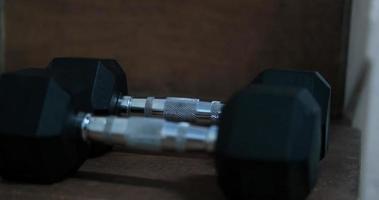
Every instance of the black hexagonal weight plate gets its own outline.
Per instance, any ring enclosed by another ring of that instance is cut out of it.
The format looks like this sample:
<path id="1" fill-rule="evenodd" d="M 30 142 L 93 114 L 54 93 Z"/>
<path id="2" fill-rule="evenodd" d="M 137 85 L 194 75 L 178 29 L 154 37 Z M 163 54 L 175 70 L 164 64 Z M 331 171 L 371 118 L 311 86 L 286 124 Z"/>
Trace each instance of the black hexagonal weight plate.
<path id="1" fill-rule="evenodd" d="M 328 147 L 329 130 L 330 116 L 331 88 L 329 84 L 326 80 L 320 73 L 313 71 L 287 70 L 273 69 L 269 69 L 262 72 L 253 80 L 252 84 L 259 84 L 277 86 L 285 86 L 300 87 L 308 89 L 309 91 L 314 97 L 319 104 L 322 110 L 322 143 L 321 160 L 325 157 Z"/>
<path id="2" fill-rule="evenodd" d="M 216 145 L 216 167 L 218 174 L 218 180 L 221 187 L 228 199 L 257 199 L 264 200 L 279 199 L 290 200 L 305 199 L 316 183 L 318 171 L 321 142 L 321 110 L 317 102 L 306 89 L 290 87 L 258 85 L 248 87 L 238 93 L 228 101 L 221 115 L 218 139 Z"/>
<path id="3" fill-rule="evenodd" d="M 21 73 L 9 73 L 1 76 L 0 83 L 0 118 L 1 122 L 0 131 L 0 171 L 3 178 L 12 180 L 43 183 L 49 183 L 58 181 L 72 174 L 78 169 L 88 155 L 88 144 L 83 141 L 81 137 L 80 130 L 68 125 L 72 113 L 70 96 L 52 79 L 45 74 L 41 74 L 32 76 Z"/>

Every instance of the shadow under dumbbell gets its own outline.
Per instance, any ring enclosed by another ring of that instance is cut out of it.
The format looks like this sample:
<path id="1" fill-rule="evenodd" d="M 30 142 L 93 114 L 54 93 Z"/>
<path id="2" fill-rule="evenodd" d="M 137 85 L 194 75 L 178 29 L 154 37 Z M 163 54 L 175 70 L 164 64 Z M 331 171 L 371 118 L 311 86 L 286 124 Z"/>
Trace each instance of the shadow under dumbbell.
<path id="1" fill-rule="evenodd" d="M 205 154 L 202 152 L 185 152 L 181 153 L 165 151 L 166 152 L 161 152 L 147 151 L 131 149 L 127 149 L 124 147 L 114 147 L 112 151 L 117 152 L 130 153 L 144 155 L 164 156 L 167 156 L 181 158 L 192 158 L 206 160 L 213 159 L 212 154 Z"/>
<path id="2" fill-rule="evenodd" d="M 207 175 L 201 175 L 193 176 L 175 181 L 171 181 L 157 180 L 146 178 L 129 176 L 121 175 L 116 175 L 104 173 L 92 172 L 87 172 L 79 171 L 74 177 L 84 180 L 96 181 L 110 183 L 123 184 L 143 187 L 147 187 L 158 188 L 164 190 L 172 191 L 178 194 L 184 198 L 182 199 L 194 200 L 192 199 L 203 200 L 219 200 L 224 198 L 219 189 L 217 183 L 215 176 Z"/>

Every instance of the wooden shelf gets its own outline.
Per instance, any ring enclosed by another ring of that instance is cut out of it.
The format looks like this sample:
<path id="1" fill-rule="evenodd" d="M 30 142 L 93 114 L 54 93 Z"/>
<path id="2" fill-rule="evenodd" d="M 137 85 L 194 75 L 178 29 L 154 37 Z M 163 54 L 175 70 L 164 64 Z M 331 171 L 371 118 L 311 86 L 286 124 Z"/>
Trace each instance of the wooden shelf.
<path id="1" fill-rule="evenodd" d="M 115 151 L 99 158 L 88 160 L 75 176 L 62 182 L 51 185 L 39 185 L 8 183 L 4 182 L 0 183 L 0 199 L 117 199 L 124 199 L 143 200 L 147 199 L 164 200 L 188 200 L 193 199 L 216 200 L 223 199 L 222 192 L 218 189 L 212 159 L 205 155 L 186 155 L 182 156 L 164 155 L 150 155 L 124 152 L 116 149 Z M 308 200 L 326 200 L 330 199 L 337 200 L 355 200 L 357 195 L 359 166 L 360 135 L 358 131 L 340 123 L 335 123 L 331 128 L 330 147 L 327 157 L 321 163 L 320 177 L 317 185 Z"/>

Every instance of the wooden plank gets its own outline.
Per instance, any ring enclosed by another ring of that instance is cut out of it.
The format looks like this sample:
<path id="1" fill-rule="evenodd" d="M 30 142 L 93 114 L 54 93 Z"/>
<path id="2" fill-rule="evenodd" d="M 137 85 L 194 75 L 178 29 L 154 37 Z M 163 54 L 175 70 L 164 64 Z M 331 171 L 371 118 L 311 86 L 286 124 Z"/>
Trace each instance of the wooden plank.
<path id="1" fill-rule="evenodd" d="M 116 151 L 102 157 L 88 160 L 74 177 L 52 185 L 12 184 L 0 181 L 0 199 L 34 199 L 38 200 L 51 199 L 71 199 L 75 200 L 104 199 L 121 199 L 146 200 L 150 199 L 163 200 L 224 200 L 222 192 L 218 187 L 212 158 L 204 155 L 181 156 L 159 155 L 145 155 Z M 337 200 L 356 200 L 358 191 L 359 166 L 360 156 L 360 132 L 342 124 L 332 124 L 331 129 L 330 147 L 327 157 L 321 162 L 318 182 L 308 200 L 332 199 Z"/>
<path id="2" fill-rule="evenodd" d="M 339 114 L 342 109 L 344 93 L 346 36 L 345 32 L 346 22 L 346 0 L 289 0 L 285 1 L 273 0 L 237 0 L 232 2 L 228 0 L 191 0 L 187 1 L 173 0 L 111 0 L 107 1 L 97 0 L 13 0 L 6 3 L 6 26 L 7 40 L 6 47 L 7 69 L 12 70 L 33 66 L 45 66 L 53 57 L 62 56 L 112 57 L 118 59 L 124 67 L 129 79 L 131 95 L 180 96 L 187 96 L 218 99 L 226 99 L 237 90 L 247 84 L 264 68 L 286 68 L 318 70 L 328 79 L 333 87 L 333 114 Z"/>

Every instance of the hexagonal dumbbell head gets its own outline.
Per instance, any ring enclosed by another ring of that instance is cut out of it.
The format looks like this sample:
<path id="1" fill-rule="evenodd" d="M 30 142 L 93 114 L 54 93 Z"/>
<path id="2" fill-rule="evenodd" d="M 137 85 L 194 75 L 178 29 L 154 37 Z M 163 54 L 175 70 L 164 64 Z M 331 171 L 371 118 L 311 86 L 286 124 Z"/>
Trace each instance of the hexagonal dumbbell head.
<path id="1" fill-rule="evenodd" d="M 219 183 L 228 199 L 297 199 L 305 199 L 315 184 L 317 178 L 321 143 L 321 114 L 319 106 L 307 89 L 287 87 L 255 85 L 247 88 L 231 98 L 224 108 L 221 116 L 218 139 L 216 145 L 216 165 Z"/>
<path id="2" fill-rule="evenodd" d="M 128 94 L 126 77 L 121 67 L 115 60 L 107 59 L 75 58 L 56 58 L 48 64 L 48 69 L 52 74 L 53 76 L 62 87 L 71 94 L 73 98 L 74 106 L 81 109 L 83 111 L 103 114 L 114 113 L 116 108 L 116 103 L 117 99 L 120 95 L 124 95 Z"/>
<path id="3" fill-rule="evenodd" d="M 38 77 L 45 76 L 43 77 L 49 78 L 47 77 L 52 77 L 50 71 L 44 69 L 38 68 L 26 68 L 28 69 L 24 69 L 13 72 L 13 73 L 24 76 L 29 76 L 29 78 Z M 112 146 L 94 141 L 90 143 L 90 152 L 89 156 L 92 157 L 96 157 L 101 155 L 111 150 L 112 148 Z M 80 107 L 76 109 L 81 111 L 82 110 Z M 87 107 L 86 107 L 87 109 L 89 108 Z"/>
<path id="4" fill-rule="evenodd" d="M 70 97 L 58 84 L 47 76 L 42 75 L 38 76 L 24 76 L 23 74 L 9 73 L 2 75 L 0 82 L 0 118 L 1 122 L 0 131 L 0 174 L 3 178 L 22 181 L 45 183 L 49 183 L 57 181 L 75 172 L 83 162 L 87 156 L 88 150 L 88 144 L 81 139 L 80 130 L 72 129 L 67 125 L 74 122 L 69 120 L 72 113 L 71 110 Z"/>
<path id="5" fill-rule="evenodd" d="M 118 98 L 122 95 L 127 95 L 128 92 L 126 76 L 121 66 L 115 60 L 109 59 L 81 58 L 54 58 L 49 64 L 47 69 L 58 83 L 72 96 L 72 100 L 75 108 L 81 111 L 99 114 L 116 114 L 118 109 L 117 104 Z M 103 154 L 111 149 L 111 146 L 103 144 L 97 142 L 93 142 L 91 146 L 91 157 L 95 157 Z"/>
<path id="6" fill-rule="evenodd" d="M 307 89 L 313 96 L 320 106 L 322 114 L 322 138 L 321 159 L 324 158 L 328 148 L 328 137 L 330 109 L 331 93 L 331 88 L 328 82 L 324 79 L 320 73 L 313 71 L 284 70 L 272 69 L 268 69 L 259 74 L 256 78 L 252 83 L 255 84 L 271 85 L 276 86 L 286 86 L 301 87 Z"/>

